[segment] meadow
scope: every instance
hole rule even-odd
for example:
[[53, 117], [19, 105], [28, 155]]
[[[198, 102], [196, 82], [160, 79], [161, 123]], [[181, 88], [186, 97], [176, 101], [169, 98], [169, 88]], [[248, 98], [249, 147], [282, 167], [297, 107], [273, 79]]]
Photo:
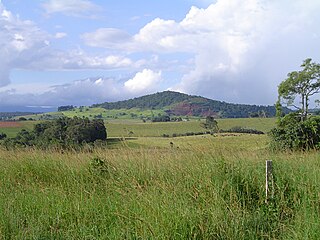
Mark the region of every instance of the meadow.
[[[320, 239], [320, 178], [319, 169], [320, 165], [318, 152], [299, 152], [275, 153], [268, 149], [268, 135], [232, 134], [223, 134], [168, 138], [158, 137], [164, 131], [185, 131], [185, 128], [200, 125], [197, 121], [192, 122], [170, 123], [156, 125], [139, 123], [150, 132], [138, 133], [139, 129], [124, 124], [120, 126], [114, 124], [115, 130], [107, 126], [110, 138], [110, 147], [90, 149], [86, 148], [81, 151], [43, 151], [34, 149], [0, 150], [0, 239]], [[265, 202], [264, 182], [265, 162], [268, 158], [274, 161], [274, 197]], [[260, 120], [230, 119], [219, 122], [220, 128], [224, 123], [226, 127], [243, 124], [267, 129], [272, 125], [272, 119], [262, 125]], [[120, 137], [124, 127], [138, 135], [126, 140], [112, 141]]]
[[[174, 133], [181, 134], [189, 132], [203, 132], [206, 130], [201, 126], [201, 122], [204, 122], [204, 119], [191, 119], [190, 121], [182, 122], [167, 122], [163, 123], [151, 122], [149, 121], [144, 123], [140, 120], [134, 119], [113, 119], [111, 120], [105, 120], [108, 136], [109, 137], [159, 137], [164, 134], [168, 134], [172, 135]], [[225, 130], [237, 126], [256, 129], [268, 133], [275, 125], [276, 118], [236, 118], [234, 119], [217, 119], [219, 128]], [[0, 121], [0, 132], [4, 132], [10, 137], [14, 137], [17, 133], [23, 129], [31, 130], [34, 124], [39, 123], [40, 120], [35, 121], [17, 121], [15, 126], [2, 126]]]

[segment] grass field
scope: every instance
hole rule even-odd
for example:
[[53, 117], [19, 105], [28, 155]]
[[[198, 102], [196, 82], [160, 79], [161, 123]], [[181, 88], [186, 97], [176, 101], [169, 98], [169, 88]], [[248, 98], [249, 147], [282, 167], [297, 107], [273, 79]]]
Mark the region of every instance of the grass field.
[[[201, 127], [200, 123], [204, 121], [192, 120], [187, 122], [176, 122], [158, 123], [154, 123], [146, 122], [148, 123], [137, 122], [123, 121], [111, 122], [107, 122], [106, 126], [108, 132], [108, 136], [113, 137], [126, 137], [130, 136], [137, 137], [154, 137], [161, 136], [164, 134], [168, 134], [172, 135], [173, 133], [180, 134], [191, 132], [202, 132], [206, 130]], [[220, 129], [229, 129], [236, 126], [240, 126], [246, 128], [253, 128], [261, 131], [266, 132], [270, 131], [273, 126], [274, 128], [276, 119], [272, 118], [241, 119], [218, 119], [218, 125]]]
[[[53, 118], [61, 116], [72, 117], [76, 116], [79, 117], [87, 117], [91, 119], [98, 117], [109, 120], [126, 119], [130, 119], [130, 120], [134, 119], [140, 123], [142, 118], [150, 118], [154, 116], [160, 115], [164, 115], [166, 111], [160, 109], [154, 110], [145, 110], [137, 108], [125, 109], [119, 109], [107, 110], [103, 108], [98, 108], [82, 107], [80, 108], [75, 108], [69, 111], [53, 112], [23, 116], [28, 119], [31, 118], [35, 120], [41, 120], [49, 118]], [[15, 118], [17, 121], [21, 116]]]
[[[97, 149], [92, 152], [45, 152], [37, 150], [0, 151], [0, 239], [318, 239], [320, 235], [319, 157], [317, 152], [289, 154], [291, 153], [276, 154], [268, 151], [266, 147], [268, 140], [266, 136], [250, 135], [241, 135], [232, 136], [198, 136], [174, 138], [174, 146], [169, 145], [168, 139], [151, 137], [134, 139], [121, 143], [115, 149]], [[275, 180], [275, 196], [265, 205], [264, 188], [264, 166], [266, 158], [274, 160]], [[95, 157], [105, 162], [94, 161]]]
[[17, 133], [23, 129], [27, 129], [29, 130], [33, 129], [34, 123], [36, 122], [32, 121], [20, 121], [18, 122], [0, 122], [0, 132], [6, 133], [8, 137], [12, 137], [16, 136]]
[[[202, 121], [192, 119], [191, 121], [183, 122], [177, 122], [155, 123], [149, 122], [143, 123], [142, 121], [135, 119], [114, 119], [112, 120], [107, 120], [106, 123], [107, 132], [109, 137], [158, 137], [164, 134], [168, 134], [172, 135], [173, 133], [180, 134], [191, 132], [202, 132], [206, 130], [199, 124], [205, 120], [200, 120]], [[275, 118], [254, 118], [242, 119], [236, 118], [238, 119], [218, 119], [218, 124], [219, 128], [224, 129], [229, 129], [236, 126], [239, 126], [247, 128], [253, 128], [261, 131], [268, 132], [271, 128], [275, 126]], [[0, 124], [0, 132], [6, 133], [9, 137], [13, 137], [22, 129], [32, 129], [33, 125], [40, 121], [20, 121], [19, 126], [7, 127], [1, 127], [1, 121]]]
[[[268, 135], [223, 134], [168, 138], [158, 137], [164, 133], [171, 134], [202, 130], [199, 121], [172, 123], [138, 123], [130, 120], [118, 120], [117, 122], [107, 123], [109, 138], [107, 148], [85, 148], [81, 151], [44, 151], [32, 149], [0, 150], [0, 239], [320, 239], [320, 164], [318, 152], [274, 153], [268, 149]], [[224, 129], [239, 126], [267, 131], [274, 125], [275, 119], [220, 119], [219, 126]], [[274, 196], [265, 203], [265, 162], [268, 158], [274, 161]], [[31, 128], [35, 122], [21, 122], [22, 126], [17, 126], [11, 129], [3, 128], [13, 134], [12, 129]]]

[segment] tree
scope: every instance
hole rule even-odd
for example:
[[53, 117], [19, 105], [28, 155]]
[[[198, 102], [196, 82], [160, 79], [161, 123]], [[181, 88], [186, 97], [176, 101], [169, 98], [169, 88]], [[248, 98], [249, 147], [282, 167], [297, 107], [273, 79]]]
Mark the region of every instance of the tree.
[[201, 126], [206, 129], [210, 130], [212, 132], [217, 132], [218, 130], [218, 124], [216, 120], [213, 118], [215, 117], [209, 116], [206, 117], [206, 121], [205, 123], [201, 123]]
[[[301, 117], [301, 121], [306, 121], [309, 109], [309, 105], [310, 97], [317, 93], [319, 93], [320, 89], [320, 64], [313, 62], [311, 58], [307, 58], [309, 59], [304, 60], [301, 66], [303, 70], [290, 72], [287, 79], [282, 82], [278, 87], [279, 101], [283, 100], [288, 106], [292, 106], [299, 110]], [[300, 99], [299, 106], [295, 105], [295, 100], [298, 95]]]
[[[314, 62], [310, 59], [306, 59], [301, 66], [302, 70], [289, 73], [287, 79], [280, 84], [278, 89], [279, 97], [275, 106], [277, 110], [277, 115], [278, 119], [277, 123], [277, 127], [271, 130], [270, 134], [271, 138], [271, 142], [270, 146], [274, 149], [279, 150], [297, 150], [320, 149], [320, 117], [316, 116], [307, 117], [308, 115], [310, 97], [320, 92], [320, 65]], [[288, 106], [292, 106], [299, 110], [283, 116], [281, 102], [282, 99]], [[295, 102], [296, 97], [299, 97], [299, 105], [297, 106]]]

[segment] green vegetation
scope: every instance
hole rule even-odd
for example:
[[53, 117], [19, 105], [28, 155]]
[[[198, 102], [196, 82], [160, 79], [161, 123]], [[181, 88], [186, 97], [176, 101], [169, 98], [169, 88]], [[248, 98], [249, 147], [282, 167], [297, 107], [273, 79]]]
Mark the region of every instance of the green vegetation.
[[23, 116], [27, 116], [36, 114], [38, 113], [26, 112], [0, 112], [0, 120], [11, 120], [15, 118], [16, 117]]
[[118, 119], [123, 120], [134, 120], [137, 122], [143, 122], [143, 120], [147, 120], [151, 121], [154, 116], [158, 116], [166, 114], [164, 110], [145, 110], [136, 108], [128, 109], [121, 109], [107, 110], [103, 108], [80, 107], [78, 108], [73, 108], [72, 110], [55, 112], [31, 115], [26, 117], [36, 120], [48, 120], [57, 119], [64, 116], [72, 118], [73, 117], [86, 117], [90, 119], [102, 119], [110, 121], [117, 121]]
[[[213, 100], [198, 96], [193, 96], [176, 92], [168, 91], [164, 92], [148, 95], [128, 100], [110, 103], [96, 104], [90, 107], [81, 106], [77, 107], [72, 105], [62, 106], [58, 107], [58, 112], [47, 113], [16, 117], [13, 119], [18, 120], [24, 118], [30, 120], [50, 120], [57, 119], [64, 116], [69, 117], [86, 117], [90, 119], [103, 119], [108, 121], [121, 119], [141, 121], [142, 122], [151, 121], [156, 122], [179, 121], [190, 119], [211, 117], [218, 118], [261, 118], [274, 117], [277, 109], [273, 106], [264, 106], [237, 104], [227, 103]], [[280, 107], [284, 113], [290, 112], [290, 109]]]
[[273, 149], [278, 150], [297, 150], [320, 149], [320, 116], [315, 116], [309, 117], [305, 120], [301, 122], [301, 115], [295, 113], [287, 115], [279, 120], [276, 128], [272, 129], [270, 135], [272, 140], [271, 145]]
[[15, 137], [19, 131], [20, 132], [22, 129], [31, 130], [32, 130], [35, 123], [34, 121], [24, 121], [22, 122], [0, 122], [0, 126], [1, 132], [5, 133], [7, 136], [8, 137]]
[[[128, 100], [116, 102], [109, 102], [93, 105], [93, 107], [100, 107], [108, 110], [121, 109], [129, 109], [136, 108], [144, 110], [164, 110], [168, 115], [181, 116], [196, 116], [200, 117], [213, 116], [225, 118], [236, 118], [259, 117], [271, 117], [275, 116], [276, 110], [274, 106], [260, 106], [254, 105], [234, 104], [217, 101], [198, 96], [193, 96], [176, 92], [168, 91], [164, 92], [148, 95]], [[286, 108], [282, 111], [289, 112], [290, 110]]]
[[65, 106], [59, 106], [58, 109], [59, 112], [63, 111], [67, 111], [72, 110], [75, 108], [73, 105], [67, 105]]
[[[190, 132], [205, 132], [201, 125], [205, 121], [192, 119], [190, 121], [176, 122], [156, 123], [148, 122], [144, 123], [141, 121], [126, 119], [114, 119], [112, 120], [108, 120], [105, 125], [108, 131], [108, 137], [158, 137], [164, 134], [168, 134], [172, 136], [173, 133], [180, 134], [184, 134]], [[236, 119], [217, 119], [220, 130], [227, 130], [237, 126], [248, 129], [255, 129], [267, 133], [276, 125], [276, 118], [252, 118], [246, 119], [238, 118]], [[16, 124], [12, 126], [1, 127], [1, 131], [9, 137], [15, 137], [23, 128], [31, 132], [34, 126], [34, 125], [42, 121], [24, 121], [22, 122], [13, 122]]]
[[[288, 106], [293, 106], [298, 109], [301, 114], [301, 121], [306, 120], [308, 115], [309, 109], [309, 105], [310, 97], [320, 92], [320, 64], [314, 63], [311, 58], [304, 60], [301, 66], [304, 69], [300, 71], [294, 71], [288, 74], [288, 78], [280, 84], [278, 89], [279, 97], [279, 101], [284, 100]], [[296, 106], [294, 101], [297, 96], [300, 98], [300, 107]]]
[[93, 143], [97, 140], [106, 140], [106, 129], [103, 120], [90, 120], [87, 118], [79, 118], [75, 117], [73, 118], [60, 118], [56, 120], [44, 122], [39, 123], [34, 125], [33, 131], [30, 131], [23, 129], [18, 133], [16, 137], [10, 138], [5, 139], [3, 143], [6, 148], [11, 147], [18, 147], [16, 146], [25, 147], [36, 146], [41, 148], [56, 147], [63, 147], [61, 148], [71, 147], [75, 148], [85, 143]]
[[[280, 101], [284, 100], [287, 105], [291, 105], [296, 107], [298, 111], [287, 115], [283, 117], [278, 108], [278, 120], [276, 128], [272, 130], [270, 135], [272, 139], [272, 148], [278, 150], [297, 150], [320, 149], [320, 116], [308, 116], [309, 111], [310, 97], [319, 92], [320, 90], [320, 64], [315, 63], [310, 59], [306, 59], [301, 66], [304, 69], [300, 71], [295, 71], [288, 74], [288, 78], [281, 83], [278, 89], [279, 99], [276, 105], [279, 107], [281, 103]], [[298, 95], [300, 99], [300, 108], [294, 105], [294, 101]]]
[[211, 133], [217, 132], [219, 131], [218, 122], [214, 119], [215, 118], [211, 116], [207, 116], [205, 122], [201, 123], [201, 126], [206, 129], [209, 130], [210, 130]]
[[[204, 120], [189, 120], [191, 121], [181, 122], [153, 123], [148, 122], [146, 123], [139, 123], [127, 121], [109, 122], [105, 125], [108, 131], [108, 136], [113, 137], [157, 137], [162, 136], [165, 134], [172, 136], [172, 134], [183, 134], [191, 132], [202, 132], [207, 131], [202, 127], [202, 123], [204, 123]], [[227, 130], [237, 126], [242, 127], [248, 129], [255, 129], [266, 133], [270, 131], [275, 126], [276, 122], [276, 118], [260, 118], [244, 119], [238, 118], [240, 119], [217, 119], [218, 125], [220, 130]]]
[[[32, 150], [0, 151], [0, 184], [0, 239], [318, 239], [320, 235], [319, 204], [320, 200], [318, 192], [320, 184], [318, 153], [275, 154], [268, 151], [266, 147], [267, 137], [259, 135], [239, 135], [235, 136], [199, 137], [175, 138], [172, 147], [168, 138], [142, 138], [121, 143], [117, 149], [95, 149], [93, 153], [83, 152], [78, 153]], [[267, 205], [264, 201], [264, 163], [266, 159], [274, 159], [275, 195]]]

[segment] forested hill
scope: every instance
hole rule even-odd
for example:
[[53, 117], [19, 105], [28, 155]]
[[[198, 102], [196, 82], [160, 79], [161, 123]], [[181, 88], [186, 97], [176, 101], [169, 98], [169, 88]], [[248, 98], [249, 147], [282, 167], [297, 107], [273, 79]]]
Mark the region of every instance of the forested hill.
[[[108, 102], [93, 105], [92, 107], [101, 107], [107, 109], [129, 109], [133, 108], [148, 109], [162, 109], [166, 111], [168, 115], [183, 116], [199, 116], [203, 117], [208, 116], [212, 116], [228, 118], [253, 117], [271, 117], [275, 116], [276, 111], [274, 106], [266, 106], [250, 105], [229, 103], [213, 100], [199, 96], [194, 96], [172, 91], [166, 91], [123, 101], [113, 102]], [[284, 109], [285, 111], [289, 111], [289, 109]]]

